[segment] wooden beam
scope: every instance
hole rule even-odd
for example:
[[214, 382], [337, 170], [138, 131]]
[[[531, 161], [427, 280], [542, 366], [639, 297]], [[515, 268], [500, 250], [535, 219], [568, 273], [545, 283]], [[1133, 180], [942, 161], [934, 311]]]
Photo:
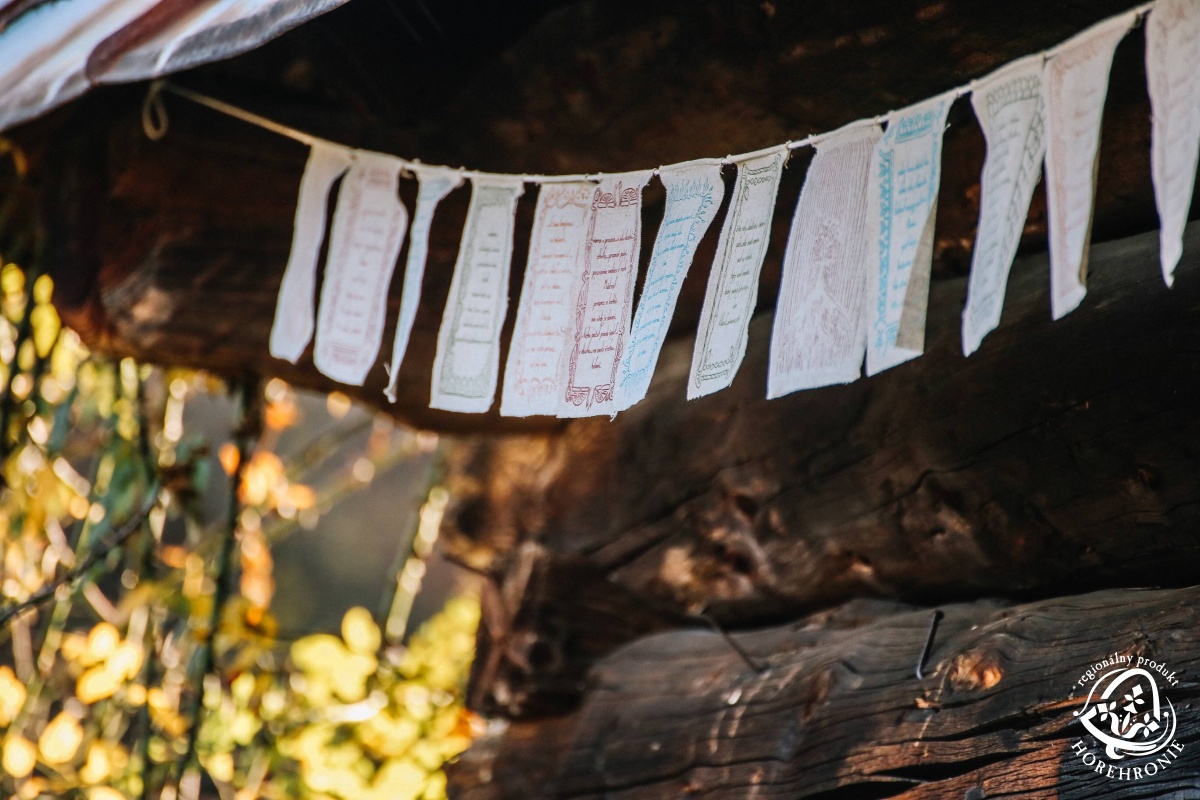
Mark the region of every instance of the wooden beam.
[[[1059, 322], [1050, 322], [1046, 257], [1024, 257], [1015, 265], [1003, 324], [970, 359], [961, 355], [960, 320], [965, 279], [942, 280], [933, 287], [926, 355], [915, 361], [853, 384], [763, 400], [770, 316], [755, 319], [746, 361], [733, 387], [693, 402], [684, 400], [690, 342], [668, 347], [646, 402], [615, 418], [575, 422], [561, 438], [480, 442], [458, 491], [459, 507], [448, 516], [462, 540], [503, 552], [535, 540], [549, 559], [584, 559], [631, 597], [630, 609], [652, 602], [686, 613], [705, 612], [736, 628], [786, 618], [864, 595], [930, 603], [990, 596], [1037, 597], [1106, 586], [1192, 583], [1200, 560], [1200, 417], [1200, 223], [1189, 226], [1185, 255], [1174, 289], [1162, 285], [1156, 233], [1094, 247], [1087, 299], [1079, 310]], [[561, 687], [565, 675], [512, 661], [493, 672], [494, 685], [478, 688], [485, 707], [518, 717], [536, 703], [542, 680]], [[528, 642], [560, 640], [564, 632], [514, 622]]]
[[[611, 800], [788, 798], [930, 800], [952, 798], [1123, 798], [1191, 796], [1200, 764], [1200, 716], [1195, 707], [1200, 656], [1200, 588], [1152, 591], [1112, 590], [1012, 606], [983, 602], [945, 606], [922, 680], [913, 674], [929, 634], [931, 612], [877, 601], [857, 601], [808, 619], [733, 637], [756, 661], [760, 671], [749, 668], [722, 638], [708, 631], [679, 631], [647, 637], [601, 661], [589, 677], [590, 689], [579, 712], [537, 724], [517, 724], [476, 744], [451, 769], [451, 795], [458, 800], [502, 800], [533, 797]], [[1177, 713], [1180, 753], [1155, 774], [1121, 782], [1115, 768], [1140, 765], [1140, 760], [1111, 761], [1077, 719], [1089, 689], [1078, 683], [1092, 665], [1114, 653], [1166, 663], [1179, 683], [1156, 679]], [[1076, 746], [1093, 754], [1085, 762]]]
[[[1050, 11], [1036, 0], [1007, 3], [856, 0], [795, 8], [774, 4], [581, 2], [535, 4], [498, 15], [467, 4], [438, 6], [436, 38], [399, 48], [397, 21], [387, 7], [350, 4], [249, 55], [187, 73], [180, 80], [333, 140], [425, 160], [513, 172], [609, 171], [757, 148], [918, 101], [1014, 58], [1049, 46], [1126, 5], [1122, 0], [1064, 3]], [[42, 220], [51, 249], [62, 312], [93, 346], [115, 354], [233, 374], [253, 371], [324, 391], [335, 387], [305, 360], [295, 366], [269, 358], [266, 346], [276, 291], [285, 265], [304, 148], [168, 97], [172, 125], [164, 141], [146, 141], [139, 120], [141, 90], [108, 88], [52, 117], [12, 133], [33, 154], [31, 181], [45, 189]], [[436, 218], [423, 297], [395, 405], [386, 404], [381, 393], [390, 327], [384, 333], [384, 355], [363, 388], [346, 391], [413, 424], [445, 431], [560, 431], [558, 420], [451, 414], [427, 409], [434, 344], [457, 250], [468, 189], [451, 194]], [[1148, 171], [1149, 127], [1140, 35], [1133, 35], [1119, 48], [1106, 110], [1095, 232], [1100, 240], [1153, 226], [1154, 215]], [[935, 278], [961, 276], [968, 262], [977, 212], [982, 140], [965, 98], [952, 109], [944, 159]], [[773, 307], [784, 241], [808, 154], [799, 152], [786, 174], [759, 294], [761, 311]], [[719, 223], [705, 242], [684, 290], [672, 329], [675, 336], [690, 337], [697, 320]], [[535, 195], [532, 186], [520, 204], [511, 297], [515, 308]], [[1026, 249], [1044, 247], [1044, 214], [1039, 197], [1030, 216]], [[644, 261], [661, 211], [661, 188], [648, 192]], [[389, 299], [389, 322], [396, 315], [399, 269]], [[414, 188], [407, 181], [402, 195], [411, 208]]]

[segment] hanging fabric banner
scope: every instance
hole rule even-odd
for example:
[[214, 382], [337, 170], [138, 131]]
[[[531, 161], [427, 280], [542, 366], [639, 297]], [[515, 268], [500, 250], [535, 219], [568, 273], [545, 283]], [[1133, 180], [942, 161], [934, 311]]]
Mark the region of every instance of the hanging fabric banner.
[[269, 343], [269, 352], [274, 357], [294, 363], [301, 357], [313, 334], [317, 262], [325, 233], [327, 201], [332, 184], [350, 167], [353, 151], [338, 145], [317, 141], [312, 145], [300, 186], [290, 253], [277, 298], [277, 305]]
[[962, 326], [964, 355], [969, 355], [979, 348], [983, 338], [999, 324], [1009, 274], [1024, 227], [1033, 193], [1039, 179], [1046, 148], [1045, 133], [1045, 105], [1042, 88], [1043, 65], [1041, 55], [1015, 62], [982, 79], [972, 90], [972, 103], [986, 140], [986, 156], [981, 179], [980, 214], [973, 254]]
[[876, 146], [871, 162], [867, 220], [872, 230], [873, 249], [867, 252], [876, 268], [867, 290], [869, 324], [866, 371], [870, 376], [923, 354], [935, 218], [940, 178], [942, 142], [947, 112], [956, 95], [947, 93], [888, 115], [886, 131]]
[[1086, 293], [1087, 256], [1092, 219], [1094, 185], [1099, 153], [1100, 128], [1112, 59], [1116, 47], [1137, 18], [1136, 11], [1131, 11], [1098, 24], [1067, 41], [1046, 62], [1044, 79], [1047, 109], [1047, 151], [1045, 160], [1048, 210], [1052, 318], [1057, 320], [1078, 307]]
[[855, 123], [819, 142], [796, 207], [785, 255], [771, 342], [767, 397], [772, 399], [802, 389], [852, 382], [860, 376], [866, 347], [866, 305], [864, 300], [869, 272], [868, 254], [870, 235], [866, 226], [869, 171], [872, 154], [882, 132], [877, 123]]
[[618, 409], [625, 410], [645, 398], [675, 309], [681, 287], [701, 240], [718, 213], [725, 192], [720, 159], [705, 159], [662, 168], [659, 176], [667, 191], [663, 216], [654, 245], [641, 296], [634, 317], [628, 346], [619, 371], [616, 404]]
[[500, 332], [505, 318], [516, 204], [523, 191], [523, 180], [518, 176], [487, 175], [472, 177], [472, 195], [447, 302], [440, 329], [432, 376], [431, 408], [470, 413], [484, 413], [492, 406], [497, 380]]
[[561, 368], [558, 416], [566, 418], [616, 414], [615, 389], [617, 373], [628, 337], [632, 313], [632, 304], [640, 251], [642, 191], [652, 174], [651, 170], [608, 176], [592, 190], [583, 248], [570, 293], [572, 312], [568, 333], [568, 351]]
[[559, 377], [562, 358], [567, 349], [571, 313], [570, 294], [585, 234], [585, 225], [595, 185], [589, 182], [545, 184], [539, 193], [523, 285], [505, 371], [500, 413], [505, 416], [556, 415], [559, 405]]
[[389, 382], [384, 392], [390, 402], [396, 402], [396, 390], [400, 367], [408, 344], [419, 303], [428, 250], [430, 229], [434, 212], [443, 198], [462, 183], [461, 172], [441, 167], [428, 167], [418, 164], [411, 164], [406, 168], [415, 174], [419, 182], [418, 195], [409, 234], [409, 246], [403, 280], [399, 311], [391, 358], [387, 371]]
[[329, 252], [319, 304], [313, 363], [324, 375], [347, 385], [362, 385], [377, 357], [382, 339], [389, 285], [405, 234], [409, 215], [398, 197], [399, 173], [405, 162], [390, 156], [358, 150], [340, 190], [332, 224]]
[[731, 384], [745, 354], [749, 322], [757, 300], [758, 278], [769, 242], [775, 201], [783, 168], [790, 153], [786, 144], [740, 162], [731, 202], [721, 231], [702, 309], [688, 383], [687, 398], [694, 399], [725, 388]]
[[1168, 286], [1173, 284], [1174, 270], [1182, 254], [1182, 240], [1193, 193], [1200, 147], [1200, 4], [1192, 0], [1158, 0], [1146, 20], [1146, 64], [1152, 113], [1152, 175], [1160, 220], [1160, 256], [1163, 275]]

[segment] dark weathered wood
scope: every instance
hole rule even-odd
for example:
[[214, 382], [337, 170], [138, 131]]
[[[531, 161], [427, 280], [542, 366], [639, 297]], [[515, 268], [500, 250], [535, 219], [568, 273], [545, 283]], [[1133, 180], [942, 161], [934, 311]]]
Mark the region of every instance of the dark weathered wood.
[[[1113, 590], [1008, 607], [979, 603], [946, 606], [922, 681], [913, 672], [929, 631], [930, 612], [864, 600], [787, 626], [735, 635], [762, 670], [752, 671], [715, 633], [682, 631], [648, 637], [613, 654], [594, 669], [585, 703], [576, 714], [537, 725], [516, 725], [474, 747], [452, 769], [452, 795], [459, 800], [590, 798], [609, 800], [698, 797], [714, 800], [837, 798], [1128, 798], [1193, 796], [1200, 767], [1200, 692], [1196, 678], [1200, 665], [1200, 588], [1162, 591]], [[1115, 651], [1167, 662], [1179, 685], [1158, 684], [1175, 707], [1183, 751], [1169, 768], [1141, 781], [1118, 782], [1085, 766], [1071, 746], [1079, 740], [1096, 752], [1094, 741], [1074, 716], [1087, 694], [1075, 685], [1091, 665]]]
[[[1161, 287], [1154, 234], [1116, 240], [1154, 227], [1141, 34], [1119, 47], [1104, 122], [1091, 295], [1066, 321], [1050, 323], [1045, 256], [1026, 256], [1015, 268], [1004, 325], [971, 360], [961, 357], [958, 330], [977, 206], [982, 141], [965, 99], [952, 109], [944, 159], [927, 355], [860, 383], [764, 401], [767, 342], [784, 241], [807, 155], [798, 152], [784, 179], [746, 362], [733, 388], [691, 404], [683, 396], [691, 345], [719, 223], [713, 227], [688, 278], [649, 399], [614, 421], [514, 420], [428, 411], [429, 369], [469, 192], [452, 193], [437, 215], [422, 301], [393, 414], [418, 426], [504, 434], [456, 451], [452, 548], [457, 558], [492, 573], [472, 704], [525, 721], [466, 756], [458, 787], [490, 796], [881, 796], [1094, 795], [1097, 788], [1033, 742], [1037, 733], [1062, 746], [1058, 703], [1075, 678], [1052, 655], [1089, 660], [1146, 614], [1148, 641], [1195, 667], [1183, 606], [1193, 595], [1124, 595], [1022, 608], [1005, 623], [986, 605], [953, 608], [934, 653], [935, 676], [920, 686], [909, 681], [929, 616], [868, 602], [744, 640], [773, 667], [760, 678], [691, 616], [703, 610], [735, 628], [777, 622], [865, 595], [926, 604], [1000, 595], [1012, 602], [1089, 588], [1193, 582], [1200, 546], [1197, 407], [1200, 403], [1200, 228], [1193, 227], [1176, 289]], [[513, 172], [612, 171], [761, 147], [912, 103], [1060, 40], [1128, 5], [1128, 0], [772, 3], [610, 0], [506, 4], [355, 2], [253, 54], [186, 74], [180, 81], [334, 140], [436, 162]], [[266, 346], [304, 157], [303, 147], [170, 98], [171, 132], [149, 143], [139, 129], [140, 89], [110, 89], [12, 135], [29, 150], [61, 312], [101, 351], [228, 373], [278, 374], [299, 386], [332, 389], [306, 359], [296, 367], [269, 359]], [[515, 301], [535, 193], [520, 202], [511, 295]], [[1039, 192], [1026, 227], [1025, 253], [1045, 249], [1044, 209]], [[647, 193], [646, 257], [662, 204], [661, 188]], [[382, 405], [383, 361], [355, 396]], [[587, 668], [608, 657], [589, 686]], [[395, 319], [399, 273], [388, 310]], [[693, 630], [644, 639], [665, 628]]]
[[684, 400], [690, 342], [668, 347], [647, 401], [616, 418], [578, 422], [558, 439], [483, 442], [473, 461], [460, 468], [481, 482], [460, 488], [461, 507], [449, 516], [463, 538], [507, 549], [513, 541], [537, 541], [548, 557], [585, 558], [627, 592], [689, 612], [706, 611], [734, 626], [779, 619], [862, 595], [922, 602], [993, 596], [1044, 596], [1101, 586], [1191, 583], [1200, 560], [1200, 421], [1200, 225], [1192, 224], [1176, 288], [1164, 288], [1158, 269], [1156, 233], [1094, 247], [1088, 296], [1079, 310], [1058, 323], [1049, 321], [1046, 257], [1024, 258], [1015, 266], [1004, 323], [970, 359], [961, 355], [959, 320], [964, 281], [947, 279], [934, 284], [926, 355], [914, 361], [857, 383], [763, 400], [770, 317], [756, 318], [745, 364], [732, 388], [691, 403]]
[[[436, 10], [400, 1], [349, 4], [246, 56], [192, 71], [179, 80], [337, 141], [437, 162], [514, 172], [611, 171], [758, 148], [916, 101], [1056, 42], [1125, 5], [1121, 0], [1060, 3], [1050, 10], [1036, 0], [887, 3], [866, 0], [801, 6], [733, 3], [544, 2], [501, 11], [470, 2], [441, 3]], [[60, 285], [87, 290], [65, 293], [58, 301], [63, 314], [93, 345], [117, 354], [237, 374], [249, 371], [282, 376], [302, 387], [334, 388], [306, 359], [296, 366], [269, 359], [266, 346], [276, 293], [286, 258], [304, 148], [170, 97], [171, 128], [165, 140], [149, 143], [140, 132], [140, 89], [99, 89], [93, 98], [12, 134], [34, 155], [32, 181], [47, 187], [44, 220], [55, 257], [49, 265]], [[414, 424], [446, 431], [557, 430], [557, 421], [434, 412], [427, 409], [430, 366], [466, 204], [466, 189], [451, 195], [436, 218], [424, 295], [395, 405], [386, 405], [381, 395], [391, 327], [385, 331], [384, 355], [357, 396]], [[1105, 122], [1095, 233], [1100, 240], [1153, 226], [1141, 36], [1134, 34], [1120, 47]], [[977, 211], [982, 140], [965, 98], [951, 112], [939, 209], [936, 275], [956, 276], [966, 269]], [[786, 175], [759, 297], [763, 311], [773, 306], [786, 232], [808, 154], [800, 152]], [[672, 331], [688, 337], [696, 324], [716, 234], [716, 224], [684, 289]], [[535, 193], [532, 186], [521, 203], [511, 295], [515, 303]], [[1029, 219], [1027, 249], [1045, 243], [1040, 194]], [[645, 258], [661, 207], [661, 188], [649, 192]], [[89, 186], [88, 200], [60, 191], [67, 185]], [[389, 320], [395, 318], [399, 274], [390, 297]]]
[[608, 581], [602, 569], [584, 560], [567, 558], [549, 559], [537, 544], [526, 543], [507, 556], [508, 563], [502, 583], [485, 583], [482, 599], [483, 629], [473, 664], [469, 704], [490, 714], [501, 713], [511, 717], [556, 715], [573, 706], [585, 689], [584, 676], [594, 662], [622, 644], [652, 633], [701, 623], [661, 603], [652, 602]]

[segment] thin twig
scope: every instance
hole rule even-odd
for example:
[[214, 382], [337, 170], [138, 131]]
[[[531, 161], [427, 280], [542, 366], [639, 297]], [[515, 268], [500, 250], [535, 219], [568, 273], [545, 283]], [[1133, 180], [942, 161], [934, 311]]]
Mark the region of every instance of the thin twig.
[[[380, 599], [379, 614], [384, 623], [384, 634], [389, 643], [396, 643], [402, 639], [407, 628], [415, 597], [420, 588], [420, 581], [413, 587], [406, 587], [403, 580], [411, 562], [426, 562], [436, 541], [421, 542], [422, 527], [426, 524], [424, 513], [434, 491], [443, 482], [445, 469], [445, 445], [440, 440], [429, 464], [422, 503], [418, 507], [411, 526], [411, 533], [405, 545], [399, 548], [389, 570], [392, 582]], [[440, 529], [440, 511], [438, 525]]]
[[72, 583], [87, 573], [94, 566], [120, 547], [139, 529], [159, 501], [159, 484], [156, 480], [148, 490], [146, 499], [141, 508], [123, 525], [116, 529], [97, 546], [91, 549], [88, 553], [75, 567], [44, 586], [25, 600], [0, 611], [0, 625], [5, 624], [14, 617], [54, 597], [60, 587]]
[[190, 722], [185, 753], [180, 763], [180, 783], [190, 770], [198, 768], [197, 744], [201, 725], [202, 705], [205, 679], [214, 670], [216, 663], [215, 640], [226, 603], [232, 592], [232, 563], [241, 508], [239, 492], [250, 452], [262, 431], [261, 397], [257, 380], [248, 378], [242, 386], [240, 392], [240, 419], [234, 438], [238, 453], [237, 466], [231, 476], [229, 504], [225, 530], [216, 564], [216, 582], [207, 631], [201, 646], [201, 663], [195, 680], [189, 717]]

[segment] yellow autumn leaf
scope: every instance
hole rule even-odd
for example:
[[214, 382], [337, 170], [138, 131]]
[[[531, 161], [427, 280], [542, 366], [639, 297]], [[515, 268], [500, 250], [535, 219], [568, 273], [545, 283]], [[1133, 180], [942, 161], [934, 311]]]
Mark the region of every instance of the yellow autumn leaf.
[[4, 266], [0, 273], [0, 291], [7, 295], [14, 295], [20, 293], [24, 290], [25, 282], [24, 272], [14, 263], [9, 263]]
[[292, 659], [298, 668], [304, 672], [319, 675], [327, 675], [337, 668], [348, 653], [342, 641], [336, 637], [328, 634], [313, 634], [302, 638], [293, 643], [290, 649]]
[[125, 696], [126, 701], [132, 706], [139, 707], [147, 702], [147, 692], [145, 687], [140, 684], [132, 684], [127, 688]]
[[83, 730], [76, 718], [63, 710], [46, 725], [38, 742], [38, 748], [44, 761], [51, 766], [68, 763], [74, 757], [83, 739]]
[[372, 655], [378, 651], [382, 641], [381, 632], [370, 612], [361, 606], [357, 606], [348, 610], [344, 615], [341, 626], [342, 637], [349, 649], [353, 652], [365, 655]]
[[231, 682], [230, 691], [234, 699], [239, 706], [246, 706], [252, 695], [256, 685], [255, 675], [251, 672], [242, 672]]
[[366, 680], [378, 667], [377, 661], [374, 656], [357, 653], [349, 653], [342, 661], [330, 677], [330, 682], [336, 695], [345, 702], [356, 702], [363, 699], [367, 693]]
[[78, 679], [76, 685], [76, 694], [80, 701], [86, 704], [90, 704], [111, 697], [121, 685], [122, 679], [120, 675], [114, 673], [108, 665], [98, 665], [87, 669]]
[[36, 304], [47, 304], [51, 302], [53, 291], [53, 280], [50, 275], [42, 275], [35, 279], [32, 293], [33, 299]]
[[264, 423], [268, 429], [278, 431], [283, 430], [295, 424], [299, 416], [298, 409], [293, 399], [288, 395], [276, 401], [269, 402], [264, 412]]
[[[75, 661], [80, 659], [84, 656], [87, 646], [87, 637], [79, 634], [69, 633], [63, 635], [59, 648], [60, 653], [67, 661]], [[70, 513], [78, 519], [83, 519], [90, 507], [86, 499], [77, 496], [75, 499], [83, 501], [83, 510], [77, 516], [74, 511]]]
[[352, 403], [351, 399], [345, 394], [338, 391], [334, 391], [327, 395], [326, 401], [327, 413], [336, 419], [344, 417], [350, 410]]
[[209, 773], [215, 780], [227, 783], [231, 782], [234, 777], [234, 760], [231, 753], [217, 753], [210, 756], [206, 759], [205, 767]]
[[284, 465], [277, 455], [268, 451], [260, 451], [255, 453], [246, 465], [242, 474], [242, 482], [239, 492], [240, 500], [247, 505], [263, 505], [271, 493], [280, 482], [284, 474]]
[[314, 491], [310, 485], [292, 483], [288, 486], [286, 498], [297, 511], [303, 511], [313, 508], [316, 503], [316, 496]]
[[6, 665], [0, 667], [0, 726], [8, 726], [24, 705], [27, 694], [25, 686], [17, 677], [11, 668]]
[[87, 796], [88, 800], [126, 800], [125, 795], [119, 791], [111, 787], [105, 786], [95, 786], [88, 789]]
[[240, 462], [240, 452], [237, 445], [228, 442], [221, 445], [218, 451], [218, 458], [224, 472], [228, 475], [233, 475], [237, 468]]
[[5, 741], [2, 757], [0, 757], [0, 764], [6, 774], [15, 778], [24, 778], [32, 772], [36, 764], [37, 752], [32, 743], [20, 736], [14, 736]]
[[152, 710], [157, 711], [170, 711], [175, 709], [177, 698], [173, 693], [169, 693], [158, 687], [151, 687], [147, 694], [147, 700]]
[[85, 762], [79, 773], [80, 779], [87, 784], [96, 784], [108, 779], [113, 770], [113, 765], [107, 749], [102, 743], [96, 742], [89, 747]]
[[46, 358], [50, 353], [58, 337], [61, 327], [61, 321], [54, 307], [48, 304], [41, 304], [32, 309], [30, 313], [30, 321], [36, 353], [41, 358]]
[[36, 775], [31, 775], [19, 786], [17, 794], [15, 796], [16, 800], [34, 800], [42, 797], [48, 794], [49, 786], [49, 782], [40, 776]]
[[382, 758], [393, 758], [404, 754], [420, 735], [421, 731], [418, 722], [405, 716], [397, 716], [389, 711], [384, 711], [361, 723], [358, 728], [357, 735], [362, 744], [375, 755]]
[[139, 643], [126, 640], [119, 645], [108, 661], [108, 669], [120, 678], [126, 680], [131, 680], [136, 677], [141, 668], [143, 660], [143, 649]]
[[439, 770], [431, 775], [430, 775], [422, 795], [422, 800], [446, 800], [447, 795], [446, 790], [446, 776], [443, 771]]
[[392, 800], [416, 800], [423, 792], [426, 782], [427, 772], [407, 759], [387, 761], [377, 772], [371, 787], [377, 796], [392, 798]]
[[229, 728], [229, 734], [236, 743], [243, 746], [249, 745], [262, 727], [262, 723], [254, 713], [246, 709], [242, 709], [235, 714]]
[[88, 634], [83, 656], [85, 663], [90, 664], [106, 659], [115, 652], [120, 642], [120, 633], [113, 625], [107, 622], [99, 622]]

